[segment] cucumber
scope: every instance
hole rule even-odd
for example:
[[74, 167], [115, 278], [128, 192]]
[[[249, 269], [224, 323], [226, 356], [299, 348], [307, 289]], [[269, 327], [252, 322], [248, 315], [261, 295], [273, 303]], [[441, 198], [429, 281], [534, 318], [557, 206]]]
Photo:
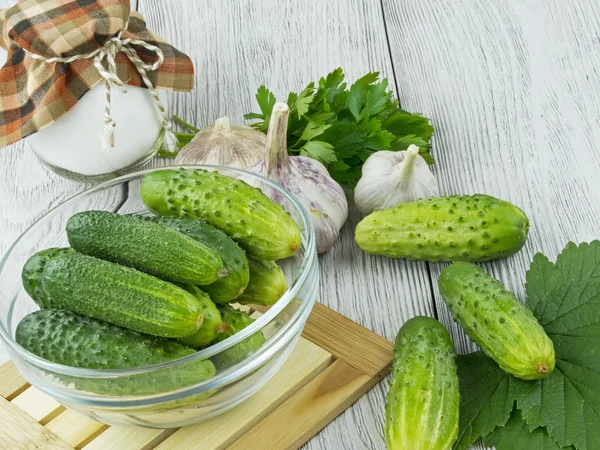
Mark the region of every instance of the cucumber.
[[[221, 370], [228, 368], [239, 362], [243, 361], [246, 357], [258, 350], [266, 341], [262, 331], [258, 331], [238, 344], [225, 351], [213, 356], [212, 359], [216, 366]], [[223, 323], [220, 328], [216, 338], [213, 342], [213, 345], [228, 338], [242, 330], [255, 321], [246, 313], [236, 309], [228, 305], [219, 306]]]
[[140, 191], [141, 198], [148, 208], [160, 216], [175, 217], [183, 217], [203, 220], [224, 231], [251, 255], [264, 260], [274, 260], [291, 256], [300, 248], [301, 238], [299, 227], [282, 206], [274, 202], [257, 189], [240, 180], [205, 170], [179, 170], [160, 170], [149, 173], [142, 180]]
[[[194, 354], [195, 351], [171, 340], [149, 336], [83, 316], [66, 310], [42, 310], [27, 315], [18, 325], [16, 331], [16, 342], [30, 352], [49, 361], [78, 368], [99, 369], [127, 369], [167, 362]], [[99, 379], [88, 379], [59, 375], [64, 383], [73, 383], [80, 389], [103, 394], [122, 395], [147, 395], [170, 391], [201, 382], [213, 377], [216, 373], [216, 369], [210, 360], [196, 360], [171, 368], [113, 380]]]
[[389, 392], [387, 396], [385, 436], [388, 450], [449, 450], [458, 437], [460, 396], [454, 346], [446, 330], [437, 320], [426, 317], [414, 317], [406, 322], [399, 331], [396, 338]]
[[60, 255], [74, 253], [73, 248], [50, 248], [36, 253], [29, 258], [23, 267], [21, 276], [24, 289], [41, 309], [49, 309], [53, 307], [53, 303], [47, 294], [44, 292], [42, 284], [42, 275], [45, 267], [50, 260]]
[[510, 292], [505, 289], [502, 284], [476, 265], [464, 262], [457, 262], [442, 271], [439, 278], [439, 286], [440, 292], [455, 321], [461, 324], [470, 338], [490, 357], [496, 361], [503, 370], [519, 378], [530, 380], [542, 378], [549, 375], [555, 367], [555, 350], [552, 342], [531, 311]]
[[204, 318], [202, 325], [196, 333], [190, 336], [180, 338], [180, 341], [185, 345], [196, 348], [202, 347], [207, 345], [216, 338], [218, 330], [222, 322], [221, 315], [217, 307], [207, 294], [194, 285], [187, 285], [185, 289], [196, 297], [202, 305]]
[[42, 276], [42, 285], [57, 308], [68, 309], [83, 315], [151, 335], [167, 337], [184, 337], [195, 333], [203, 323], [202, 305], [193, 295], [174, 285], [139, 271], [78, 253], [58, 256], [47, 263]]
[[287, 289], [287, 282], [284, 274], [280, 267], [273, 261], [264, 261], [249, 256], [248, 260], [250, 268], [250, 280], [245, 292], [235, 300], [238, 304], [271, 305], [277, 302]]
[[219, 253], [223, 261], [224, 268], [227, 272], [226, 276], [207, 286], [203, 286], [202, 290], [208, 294], [214, 303], [226, 303], [235, 299], [245, 290], [249, 280], [249, 272], [248, 261], [245, 251], [240, 247], [224, 232], [205, 222], [189, 219], [178, 219], [153, 217], [145, 219], [153, 220], [182, 233], [206, 245]]
[[526, 240], [529, 227], [529, 222], [523, 211], [508, 202], [489, 196], [480, 194], [471, 196], [457, 196], [434, 198], [401, 204], [391, 208], [374, 212], [363, 219], [356, 227], [355, 239], [358, 244], [366, 253], [417, 260], [440, 261], [486, 261], [510, 256], [522, 248]]
[[213, 283], [226, 274], [221, 257], [217, 252], [203, 243], [194, 240], [166, 226], [149, 221], [142, 221], [133, 216], [121, 215], [104, 211], [87, 211], [76, 214], [69, 219], [66, 226], [69, 243], [78, 252], [134, 268], [168, 281], [201, 285]]

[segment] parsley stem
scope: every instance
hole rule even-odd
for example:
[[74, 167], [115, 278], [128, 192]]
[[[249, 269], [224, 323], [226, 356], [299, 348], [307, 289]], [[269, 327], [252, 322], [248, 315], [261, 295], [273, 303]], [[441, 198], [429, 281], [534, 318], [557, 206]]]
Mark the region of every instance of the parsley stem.
[[182, 119], [176, 115], [172, 115], [172, 120], [181, 126], [196, 133], [200, 131], [200, 129], [195, 127], [192, 125], [186, 122]]

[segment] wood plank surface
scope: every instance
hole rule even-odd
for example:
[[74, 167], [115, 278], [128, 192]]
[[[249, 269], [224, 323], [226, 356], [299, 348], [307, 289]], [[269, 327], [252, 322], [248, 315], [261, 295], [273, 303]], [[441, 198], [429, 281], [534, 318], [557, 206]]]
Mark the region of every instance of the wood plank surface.
[[[259, 421], [276, 407], [286, 401], [288, 397], [298, 391], [331, 363], [332, 355], [306, 339], [301, 339], [289, 360], [261, 392], [259, 396], [252, 397], [235, 408], [224, 414], [198, 424], [180, 429], [158, 446], [156, 450], [173, 450], [196, 447], [205, 450], [226, 450], [232, 442]], [[222, 432], [227, 429], [227, 433]]]
[[73, 448], [37, 422], [18, 407], [0, 396], [0, 449], [23, 450], [64, 450]]
[[11, 361], [6, 361], [4, 364], [0, 365], [0, 395], [8, 400], [11, 400], [25, 390], [29, 386], [26, 380], [21, 375]]
[[379, 378], [371, 378], [341, 360], [337, 360], [281, 406], [269, 415], [237, 441], [230, 446], [227, 450], [244, 450], [248, 448], [282, 450], [299, 448], [316, 432], [321, 429], [364, 394], [377, 382]]

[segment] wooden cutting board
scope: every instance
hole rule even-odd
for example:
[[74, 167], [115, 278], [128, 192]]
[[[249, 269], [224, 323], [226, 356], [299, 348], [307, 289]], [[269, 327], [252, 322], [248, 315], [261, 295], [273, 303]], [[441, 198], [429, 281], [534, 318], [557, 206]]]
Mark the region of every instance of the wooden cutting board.
[[317, 302], [308, 320], [302, 336], [292, 354], [279, 372], [259, 391], [249, 399], [226, 413], [198, 424], [176, 429], [161, 430], [140, 428], [110, 427], [67, 409], [50, 397], [31, 386], [23, 379], [10, 361], [0, 367], [0, 449], [67, 449], [104, 450], [108, 449], [147, 450], [151, 449], [170, 450], [192, 449], [213, 450], [227, 449], [238, 450], [266, 450], [295, 449], [300, 447], [389, 373], [393, 350], [393, 343]]

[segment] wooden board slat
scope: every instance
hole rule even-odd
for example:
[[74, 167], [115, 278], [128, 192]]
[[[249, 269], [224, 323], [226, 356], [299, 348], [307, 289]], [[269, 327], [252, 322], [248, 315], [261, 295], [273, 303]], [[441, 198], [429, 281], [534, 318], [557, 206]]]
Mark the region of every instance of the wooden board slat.
[[32, 386], [31, 386], [12, 400], [12, 403], [18, 407], [38, 422], [44, 423], [50, 420], [64, 410], [64, 408], [61, 404], [51, 397]]
[[64, 442], [53, 433], [41, 425], [33, 418], [27, 414], [16, 405], [0, 397], [0, 448], [14, 450], [62, 450], [73, 449], [73, 447]]
[[205, 450], [218, 450], [226, 448], [266, 415], [318, 374], [330, 364], [332, 355], [321, 348], [305, 339], [300, 339], [293, 354], [283, 367], [268, 383], [260, 392], [235, 408], [224, 414], [195, 425], [183, 428], [179, 430], [157, 447], [157, 450], [173, 450], [196, 447]]
[[301, 446], [373, 386], [378, 380], [362, 373], [341, 360], [337, 360], [329, 367], [284, 403], [228, 448], [230, 450], [265, 449], [274, 450], [295, 449]]
[[341, 359], [354, 368], [372, 377], [381, 377], [382, 372], [388, 371], [393, 351], [393, 344], [388, 340], [361, 326], [344, 316], [317, 302], [313, 309], [303, 332], [303, 336], [330, 352], [337, 358]]
[[1, 365], [0, 366], [0, 395], [8, 400], [11, 400], [25, 390], [29, 385], [25, 379], [20, 374], [12, 361], [8, 361]]
[[81, 448], [91, 441], [108, 428], [108, 425], [103, 424], [81, 414], [71, 410], [67, 410], [47, 423], [46, 427], [64, 441], [76, 448]]

